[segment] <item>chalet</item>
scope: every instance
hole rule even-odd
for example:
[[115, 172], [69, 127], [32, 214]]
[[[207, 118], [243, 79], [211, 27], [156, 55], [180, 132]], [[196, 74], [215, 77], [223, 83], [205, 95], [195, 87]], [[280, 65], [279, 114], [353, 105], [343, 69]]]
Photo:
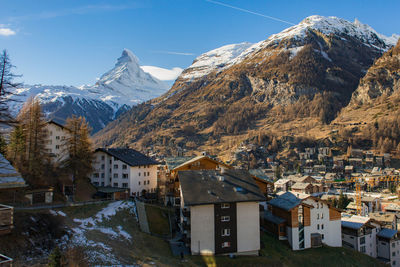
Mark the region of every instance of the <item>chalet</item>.
[[59, 163], [67, 157], [67, 155], [64, 147], [67, 139], [69, 138], [70, 131], [66, 128], [60, 123], [59, 123], [54, 120], [51, 120], [46, 123], [46, 132], [47, 134], [45, 142], [45, 147], [46, 151], [50, 156], [51, 160], [55, 163]]
[[14, 212], [13, 207], [0, 204], [0, 235], [2, 235], [10, 233], [14, 226], [13, 225], [13, 216]]
[[383, 228], [378, 232], [376, 236], [377, 242], [377, 258], [382, 261], [393, 266], [398, 266], [400, 263], [400, 243], [399, 245], [400, 237], [398, 231], [390, 229]]
[[288, 179], [279, 179], [274, 183], [274, 187], [275, 191], [282, 191], [286, 192], [289, 191], [290, 187], [292, 183], [292, 181]]
[[183, 234], [186, 245], [189, 247], [193, 255], [233, 254], [242, 255], [258, 255], [260, 247], [260, 220], [259, 203], [266, 200], [264, 196], [253, 178], [253, 176], [244, 170], [220, 169], [222, 170], [200, 170], [180, 171], [178, 174], [180, 182], [181, 205], [180, 212], [180, 228]]
[[15, 201], [16, 192], [27, 187], [25, 180], [23, 178], [10, 163], [1, 153], [0, 156], [0, 201], [3, 203], [14, 203]]
[[105, 187], [122, 188], [129, 191], [129, 195], [134, 196], [141, 196], [156, 193], [157, 183], [157, 166], [159, 163], [143, 154], [133, 149], [127, 148], [99, 148], [94, 152], [95, 159], [93, 166], [94, 171], [91, 176], [91, 183], [96, 186]]
[[298, 193], [310, 194], [314, 193], [313, 189], [313, 185], [311, 183], [307, 183], [297, 182], [291, 188], [292, 191]]
[[272, 179], [267, 175], [266, 175], [264, 171], [260, 169], [252, 169], [248, 171], [253, 177], [259, 187], [264, 194], [271, 193], [273, 192], [274, 188], [274, 184]]
[[376, 234], [380, 231], [381, 225], [367, 217], [353, 215], [349, 217], [342, 217], [342, 239], [343, 247], [354, 249], [360, 252], [368, 255], [375, 258], [377, 257]]
[[327, 202], [315, 197], [308, 197], [301, 199], [288, 191], [278, 197], [267, 202], [268, 208], [266, 215], [262, 217], [262, 222], [265, 228], [277, 236], [281, 239], [287, 239], [290, 245], [293, 250], [307, 249], [307, 248], [319, 246], [323, 243], [329, 246], [337, 247], [341, 246], [341, 221], [340, 211], [333, 207]]

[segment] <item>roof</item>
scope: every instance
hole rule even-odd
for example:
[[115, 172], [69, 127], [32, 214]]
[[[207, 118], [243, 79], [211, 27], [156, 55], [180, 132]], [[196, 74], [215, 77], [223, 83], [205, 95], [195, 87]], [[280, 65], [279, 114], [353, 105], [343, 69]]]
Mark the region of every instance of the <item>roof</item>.
[[386, 228], [382, 228], [381, 231], [378, 232], [377, 235], [379, 237], [390, 239], [391, 239], [396, 236], [396, 234], [399, 232], [396, 230]]
[[275, 224], [279, 224], [278, 225], [283, 223], [287, 221], [286, 220], [282, 218], [272, 214], [270, 211], [264, 211], [263, 215], [262, 216], [264, 220], [271, 222]]
[[292, 180], [281, 178], [283, 179], [280, 179], [274, 182], [275, 185], [280, 185], [285, 184], [291, 181]]
[[295, 207], [301, 204], [302, 200], [298, 198], [293, 194], [290, 192], [286, 192], [278, 197], [273, 199], [268, 202], [268, 204], [285, 210], [290, 210]]
[[305, 189], [312, 184], [310, 183], [308, 183], [296, 182], [292, 187], [291, 189], [293, 190], [294, 189]]
[[47, 123], [51, 123], [56, 125], [62, 128], [62, 129], [66, 129], [65, 126], [59, 121], [63, 121], [60, 119], [59, 118], [58, 122], [56, 118], [54, 118], [48, 121], [47, 122]]
[[26, 187], [27, 185], [24, 180], [20, 173], [19, 174], [16, 170], [10, 163], [1, 153], [0, 155], [0, 189], [11, 189], [15, 188]]
[[361, 200], [361, 201], [366, 202], [371, 202], [376, 200], [376, 198], [375, 197], [367, 196], [363, 196]]
[[196, 205], [201, 205], [217, 203], [238, 202], [265, 201], [265, 198], [255, 181], [250, 173], [244, 170], [239, 170], [227, 169], [223, 171], [215, 170], [197, 170], [179, 171], [178, 174], [184, 203], [189, 206]]
[[94, 152], [96, 152], [100, 151], [108, 154], [129, 165], [130, 166], [151, 165], [156, 165], [160, 164], [158, 162], [135, 150], [130, 148], [99, 148]]
[[357, 222], [345, 221], [342, 220], [341, 223], [342, 227], [348, 228], [356, 230], [360, 229], [364, 224], [362, 223]]
[[259, 178], [268, 182], [271, 182], [272, 184], [273, 181], [263, 170], [259, 169], [250, 169], [249, 171], [252, 175], [257, 177], [258, 178]]
[[369, 213], [369, 217], [377, 221], [389, 223], [395, 222], [394, 221], [397, 216], [393, 213], [385, 213], [376, 212], [372, 213]]
[[167, 157], [166, 159], [165, 157], [165, 162], [169, 170], [171, 170], [184, 163], [191, 159], [191, 157]]
[[221, 164], [227, 167], [231, 167], [223, 162], [205, 155], [201, 155], [196, 157], [195, 157], [183, 163], [178, 166], [177, 166], [173, 169], [176, 170], [182, 167], [195, 162], [202, 159], [207, 159], [214, 162], [218, 164]]

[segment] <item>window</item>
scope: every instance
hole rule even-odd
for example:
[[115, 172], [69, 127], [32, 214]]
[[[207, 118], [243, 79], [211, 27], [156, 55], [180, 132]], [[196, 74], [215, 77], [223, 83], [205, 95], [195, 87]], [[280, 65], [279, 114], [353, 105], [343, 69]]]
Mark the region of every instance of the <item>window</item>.
[[227, 248], [231, 246], [230, 243], [231, 242], [223, 242], [221, 246], [223, 248]]
[[228, 203], [222, 203], [221, 205], [221, 209], [226, 209], [230, 208], [230, 204]]
[[141, 176], [141, 173], [139, 171], [138, 176]]
[[146, 176], [146, 172], [144, 172], [144, 176]]
[[114, 164], [114, 169], [118, 169], [118, 165], [116, 164]]
[[123, 175], [122, 173], [122, 178], [127, 179], [128, 178], [128, 174], [124, 173]]
[[360, 240], [360, 244], [365, 244], [365, 237], [361, 237]]
[[97, 182], [92, 183], [96, 186], [98, 186], [100, 184]]
[[56, 140], [59, 140], [60, 138], [60, 136], [56, 136]]
[[321, 219], [323, 219], [323, 213], [321, 213]]
[[230, 229], [222, 229], [222, 231], [221, 235], [224, 236], [230, 236]]
[[221, 216], [221, 222], [226, 222], [230, 221], [230, 216]]
[[147, 176], [150, 176], [150, 172], [147, 172]]
[[114, 187], [118, 187], [118, 183], [114, 183], [113, 185]]
[[138, 185], [141, 185], [141, 182], [139, 180]]
[[151, 181], [147, 180], [147, 184], [151, 183], [149, 182]]
[[317, 203], [317, 210], [319, 207], [319, 203]]
[[318, 213], [317, 215], [317, 219], [320, 219], [320, 215]]
[[94, 173], [93, 176], [95, 178], [99, 178], [99, 173]]
[[105, 178], [105, 174], [103, 173], [101, 173], [101, 178]]
[[323, 208], [323, 204], [322, 202], [320, 207]]
[[320, 228], [320, 225], [318, 223], [317, 225], [317, 230], [321, 229]]
[[365, 246], [361, 246], [360, 248], [360, 252], [365, 253], [366, 251]]
[[393, 257], [397, 255], [396, 254], [395, 252], [392, 252], [392, 255]]
[[321, 228], [323, 231], [324, 227], [324, 224], [321, 224]]
[[104, 171], [105, 167], [105, 164], [102, 164], [101, 166], [101, 170], [102, 168]]
[[104, 182], [101, 182], [101, 186], [104, 186]]
[[109, 163], [112, 164], [112, 160], [110, 158]]
[[61, 140], [65, 140], [65, 136], [61, 136]]
[[58, 145], [57, 144], [55, 148], [58, 149], [61, 147]]
[[395, 243], [392, 243], [392, 248], [395, 248]]
[[127, 169], [127, 165], [125, 164], [123, 164], [122, 167], [122, 169]]
[[393, 261], [393, 265], [392, 263], [393, 266], [396, 265], [396, 261]]
[[122, 183], [122, 187], [125, 188], [129, 187], [128, 186], [128, 183]]
[[118, 173], [114, 173], [113, 176], [113, 178], [118, 178]]
[[324, 234], [321, 235], [322, 240], [324, 240]]
[[103, 154], [101, 157], [101, 160], [105, 160], [105, 156]]

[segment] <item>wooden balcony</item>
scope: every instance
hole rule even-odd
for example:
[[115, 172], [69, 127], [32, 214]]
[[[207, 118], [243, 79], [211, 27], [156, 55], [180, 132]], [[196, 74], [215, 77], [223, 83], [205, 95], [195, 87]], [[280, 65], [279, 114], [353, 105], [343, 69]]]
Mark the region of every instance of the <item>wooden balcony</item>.
[[10, 233], [13, 228], [13, 207], [0, 204], [0, 235], [2, 235]]

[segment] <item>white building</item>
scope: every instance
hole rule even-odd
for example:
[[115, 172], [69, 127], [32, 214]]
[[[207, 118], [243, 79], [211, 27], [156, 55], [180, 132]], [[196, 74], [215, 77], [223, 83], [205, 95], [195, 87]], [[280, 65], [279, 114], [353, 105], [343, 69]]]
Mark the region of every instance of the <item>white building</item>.
[[267, 202], [268, 206], [263, 222], [266, 229], [279, 237], [279, 239], [287, 239], [293, 250], [300, 250], [319, 246], [323, 244], [334, 247], [342, 247], [341, 232], [341, 218], [340, 211], [333, 207], [327, 202], [318, 198], [309, 196], [301, 199], [290, 192], [286, 192], [278, 197]]
[[45, 142], [45, 146], [46, 152], [50, 154], [51, 161], [55, 163], [59, 163], [67, 157], [65, 152], [64, 145], [69, 134], [69, 130], [62, 125], [54, 121], [49, 121], [46, 125], [47, 136]]
[[385, 263], [389, 263], [393, 266], [400, 266], [400, 237], [397, 230], [383, 228], [377, 234], [377, 258], [385, 262]]
[[251, 174], [244, 170], [211, 170], [179, 171], [178, 176], [180, 182], [181, 204], [181, 216], [180, 227], [183, 234], [186, 245], [190, 247], [192, 255], [234, 254], [239, 255], [258, 255], [260, 248], [260, 220], [259, 203], [266, 200], [264, 196], [254, 180]]
[[125, 188], [129, 189], [131, 196], [141, 196], [145, 193], [155, 193], [157, 186], [157, 162], [143, 154], [133, 149], [125, 148], [99, 148], [94, 152], [95, 158], [93, 165], [94, 171], [91, 176], [92, 185], [104, 187]]

